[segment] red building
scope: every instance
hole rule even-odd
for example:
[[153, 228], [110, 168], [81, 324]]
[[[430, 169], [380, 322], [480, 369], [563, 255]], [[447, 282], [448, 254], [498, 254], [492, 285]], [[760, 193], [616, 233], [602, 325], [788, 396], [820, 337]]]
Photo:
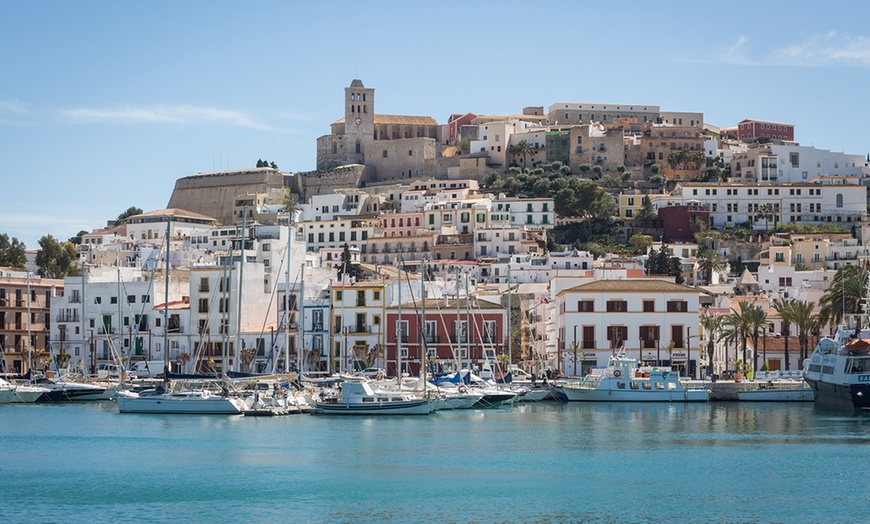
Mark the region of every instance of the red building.
[[[425, 303], [425, 320], [421, 301], [402, 304], [401, 372], [419, 376], [424, 352], [421, 334], [425, 331], [425, 345], [429, 358], [435, 358], [437, 369], [443, 369], [457, 363], [464, 368], [469, 368], [488, 359], [494, 361], [497, 355], [507, 353], [506, 338], [507, 309], [501, 306], [487, 301], [471, 298], [471, 300], [460, 299], [458, 315], [456, 299], [443, 300], [428, 299]], [[386, 345], [385, 350], [386, 372], [388, 376], [397, 376], [399, 362], [397, 333], [398, 307], [386, 308]]]
[[448, 130], [447, 137], [447, 145], [455, 145], [457, 139], [459, 135], [459, 132], [462, 126], [471, 124], [471, 122], [478, 116], [472, 113], [466, 113], [464, 114], [451, 114], [447, 123]]
[[662, 240], [663, 243], [683, 242], [695, 242], [695, 228], [693, 223], [696, 219], [701, 221], [702, 224], [709, 224], [709, 212], [706, 206], [700, 205], [675, 205], [662, 207], [658, 209], [658, 215], [662, 220], [663, 229]]
[[794, 125], [778, 122], [765, 121], [761, 120], [745, 119], [738, 124], [737, 129], [737, 135], [740, 140], [746, 141], [761, 137], [767, 137], [775, 141], [794, 141]]

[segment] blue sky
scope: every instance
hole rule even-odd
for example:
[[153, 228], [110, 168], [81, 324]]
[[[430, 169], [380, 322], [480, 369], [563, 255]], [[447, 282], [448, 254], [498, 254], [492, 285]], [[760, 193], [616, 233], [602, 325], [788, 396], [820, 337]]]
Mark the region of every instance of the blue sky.
[[0, 5], [0, 229], [34, 248], [45, 233], [65, 240], [79, 230], [99, 227], [133, 204], [148, 211], [165, 207], [177, 178], [215, 169], [254, 167], [258, 158], [268, 159], [287, 172], [311, 170], [315, 165], [315, 142], [343, 112], [343, 90], [355, 77], [376, 90], [377, 113], [431, 116], [443, 123], [451, 113], [505, 114], [560, 102], [645, 103], [676, 111], [701, 111], [712, 125], [732, 125], [746, 117], [793, 123], [800, 143], [860, 155], [870, 151], [865, 135], [870, 112], [867, 94], [870, 77], [870, 4], [859, 2], [509, 2], [268, 2], [176, 1], [124, 2], [7, 0]]

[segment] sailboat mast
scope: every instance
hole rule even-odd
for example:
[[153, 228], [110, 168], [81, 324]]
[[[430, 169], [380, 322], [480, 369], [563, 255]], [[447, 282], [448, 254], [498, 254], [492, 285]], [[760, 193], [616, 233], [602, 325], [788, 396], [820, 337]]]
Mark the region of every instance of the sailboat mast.
[[399, 385], [401, 385], [402, 363], [402, 315], [401, 304], [402, 306], [401, 293], [402, 282], [401, 275], [401, 250], [397, 257], [398, 281], [398, 319], [396, 324], [397, 342], [397, 381]]
[[427, 337], [426, 320], [426, 306], [427, 292], [425, 282], [425, 275], [426, 269], [425, 260], [421, 259], [420, 271], [421, 275], [421, 293], [422, 297], [420, 330], [421, 336], [420, 342], [423, 389], [425, 395], [427, 385], [428, 347], [426, 337]]
[[233, 356], [233, 371], [240, 371], [239, 367], [241, 351], [241, 324], [242, 302], [243, 273], [245, 257], [246, 225], [247, 211], [246, 202], [243, 206], [243, 217], [241, 234], [240, 249], [239, 281], [237, 297], [238, 303], [236, 323], [236, 329]]
[[163, 324], [164, 332], [164, 383], [168, 383], [169, 367], [169, 357], [168, 322], [169, 316], [168, 312], [169, 296], [170, 257], [171, 214], [167, 214], [167, 221], [165, 263], [164, 308], [164, 320]]
[[507, 273], [508, 286], [507, 291], [507, 305], [508, 309], [507, 322], [507, 336], [508, 354], [509, 358], [508, 363], [508, 368], [505, 372], [509, 371], [513, 361], [512, 356], [512, 325], [511, 318], [512, 320], [511, 281], [511, 265], [510, 263], [511, 257], [508, 264]]
[[291, 258], [291, 241], [292, 227], [288, 226], [288, 233], [286, 259], [287, 259], [286, 268], [285, 284], [284, 317], [284, 371], [286, 374], [289, 370], [289, 351], [290, 335], [289, 331], [290, 327], [289, 319], [290, 313], [290, 305], [291, 291], [290, 286]]
[[301, 373], [303, 369], [304, 356], [303, 353], [305, 350], [305, 311], [304, 307], [305, 299], [305, 280], [306, 258], [304, 255], [301, 267], [300, 280], [299, 297], [297, 302], [300, 314], [299, 325], [301, 336], [300, 342], [297, 348], [297, 373]]
[[461, 339], [461, 325], [460, 306], [459, 302], [460, 292], [459, 288], [461, 275], [459, 270], [457, 267], [455, 276], [456, 284], [456, 312], [455, 331], [454, 335], [456, 340], [456, 356], [459, 361], [460, 369], [463, 367], [463, 359], [461, 355], [462, 344]]
[[31, 278], [29, 270], [26, 274], [27, 311], [27, 327], [28, 325], [27, 334], [27, 364], [28, 372], [30, 372], [33, 360], [32, 359], [32, 350], [31, 343], [32, 339], [31, 330], [32, 319], [31, 308]]

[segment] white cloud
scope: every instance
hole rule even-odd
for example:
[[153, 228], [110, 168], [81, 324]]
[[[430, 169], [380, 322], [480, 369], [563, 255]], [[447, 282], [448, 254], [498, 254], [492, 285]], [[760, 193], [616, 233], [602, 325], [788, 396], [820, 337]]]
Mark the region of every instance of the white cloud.
[[242, 111], [182, 105], [183, 106], [155, 106], [151, 107], [131, 106], [123, 106], [112, 108], [78, 108], [62, 110], [62, 114], [75, 123], [97, 123], [102, 122], [124, 124], [179, 124], [184, 125], [210, 123], [222, 123], [247, 128], [263, 130], [271, 130], [268, 126], [255, 121], [252, 117]]
[[770, 55], [772, 61], [780, 64], [808, 67], [841, 66], [852, 67], [870, 67], [870, 37], [859, 36], [855, 37], [835, 32], [830, 32], [823, 35], [815, 35], [804, 41], [774, 50]]
[[749, 64], [753, 63], [746, 57], [746, 45], [750, 39], [746, 36], [742, 34], [734, 44], [719, 47], [715, 53], [715, 58], [717, 61], [731, 64]]
[[27, 112], [28, 110], [26, 105], [15, 100], [4, 100], [0, 99], [0, 113], [18, 114]]

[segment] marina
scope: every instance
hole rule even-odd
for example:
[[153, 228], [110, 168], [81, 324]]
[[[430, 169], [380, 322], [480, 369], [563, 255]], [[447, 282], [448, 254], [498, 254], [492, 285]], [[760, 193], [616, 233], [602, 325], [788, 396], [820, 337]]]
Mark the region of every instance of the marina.
[[[13, 453], [6, 453], [0, 487], [8, 503], [0, 507], [3, 522], [50, 521], [106, 523], [130, 519], [156, 521], [434, 522], [703, 521], [854, 522], [863, 520], [862, 469], [853, 467], [870, 436], [870, 417], [826, 410], [807, 403], [532, 403], [497, 409], [446, 410], [424, 417], [281, 417], [120, 415], [112, 402], [3, 405], [0, 438]], [[812, 489], [800, 464], [826, 464], [814, 473], [814, 484], [833, 487], [825, 490]], [[756, 503], [763, 492], [766, 503]]]

